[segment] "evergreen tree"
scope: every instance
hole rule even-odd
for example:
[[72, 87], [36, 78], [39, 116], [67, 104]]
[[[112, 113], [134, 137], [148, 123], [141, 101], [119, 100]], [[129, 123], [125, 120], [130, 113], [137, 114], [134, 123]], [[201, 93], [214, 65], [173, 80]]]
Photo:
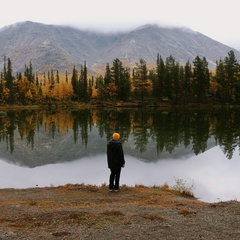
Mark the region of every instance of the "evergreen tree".
[[189, 61], [187, 61], [184, 67], [184, 71], [183, 88], [183, 93], [184, 97], [187, 102], [191, 100], [192, 98], [191, 93], [192, 85], [191, 87], [192, 79], [192, 67]]
[[88, 97], [89, 99], [88, 100], [92, 97], [93, 89], [92, 90], [93, 84], [93, 79], [91, 80], [90, 78], [88, 81]]
[[48, 85], [51, 85], [51, 75], [49, 71], [48, 72], [48, 80], [47, 78], [48, 82]]
[[174, 67], [173, 70], [173, 71], [173, 99], [176, 104], [180, 99], [180, 94], [182, 94], [181, 88], [180, 75], [180, 67], [178, 62], [176, 62]]
[[184, 102], [185, 97], [183, 88], [184, 80], [184, 67], [179, 65], [178, 67], [179, 69], [179, 89], [178, 91], [179, 101]]
[[123, 68], [122, 63], [117, 57], [113, 62], [113, 67], [112, 65], [111, 72], [112, 82], [118, 87], [119, 87], [121, 78], [123, 73]]
[[153, 81], [153, 96], [158, 99], [161, 100], [163, 97], [163, 87], [164, 81], [165, 69], [165, 65], [163, 60], [159, 54], [157, 54], [157, 62], [156, 73], [156, 77]]
[[140, 58], [139, 63], [136, 63], [136, 67], [134, 68], [133, 77], [133, 82], [135, 90], [135, 93], [137, 96], [140, 95], [141, 102], [142, 101], [144, 100], [144, 96], [147, 95], [148, 91], [149, 84], [147, 80], [148, 80], [148, 70], [146, 65], [146, 61]]
[[24, 77], [25, 75], [30, 83], [34, 83], [34, 75], [32, 69], [32, 64], [30, 60], [29, 67], [25, 65], [25, 68]]
[[65, 76], [65, 80], [67, 84], [68, 82], [68, 72], [66, 71]]
[[4, 67], [3, 72], [3, 79], [6, 79], [7, 75], [7, 60], [5, 54], [4, 56], [4, 60], [3, 58], [4, 64], [3, 69]]
[[102, 75], [98, 76], [96, 78], [96, 84], [97, 94], [97, 98], [101, 100], [102, 101], [107, 99], [108, 95], [107, 87], [106, 86], [104, 82], [104, 79]]
[[88, 87], [87, 70], [86, 61], [84, 61], [84, 65], [82, 66], [81, 64], [81, 69], [79, 81], [79, 98], [84, 101], [90, 100], [89, 99], [88, 91]]
[[105, 71], [104, 82], [105, 85], [107, 86], [111, 81], [111, 72], [110, 68], [109, 63], [107, 63]]
[[43, 81], [43, 85], [46, 86], [47, 82], [46, 84], [46, 75], [44, 71]]
[[58, 70], [57, 69], [56, 76], [56, 83], [59, 84], [60, 83], [60, 79]]
[[50, 84], [51, 88], [54, 88], [55, 84], [55, 80], [53, 68], [50, 73]]
[[209, 73], [208, 64], [205, 57], [202, 58], [202, 59], [198, 56], [197, 56], [194, 61], [193, 64], [194, 64], [193, 71], [193, 91], [195, 95], [198, 102], [201, 102], [206, 99], [209, 90], [210, 84], [210, 78]]
[[175, 94], [174, 83], [176, 75], [175, 70], [176, 67], [175, 60], [171, 54], [170, 56], [166, 58], [165, 65], [165, 66], [164, 85], [163, 83], [164, 91], [164, 96], [169, 100], [173, 100]]
[[1, 72], [0, 79], [0, 100], [4, 99], [3, 98], [3, 94], [4, 84], [3, 72]]
[[120, 99], [125, 100], [129, 98], [131, 90], [130, 75], [130, 70], [129, 68], [125, 68], [123, 74], [119, 87], [119, 95]]
[[218, 85], [217, 86], [217, 96], [219, 99], [221, 103], [226, 103], [229, 98], [228, 93], [227, 84], [225, 75], [225, 71], [224, 64], [222, 60], [220, 60], [216, 62], [216, 74], [214, 78], [216, 81]]
[[236, 100], [236, 96], [237, 94], [239, 99], [239, 94], [237, 90], [239, 90], [239, 81], [239, 65], [237, 61], [235, 56], [234, 51], [231, 50], [228, 54], [228, 57], [225, 57], [224, 62], [224, 66], [226, 79], [227, 99], [228, 102], [232, 102], [232, 101]]
[[79, 100], [78, 95], [78, 74], [76, 68], [75, 70], [75, 66], [74, 65], [71, 79], [71, 83], [73, 88], [74, 97], [73, 95], [73, 99], [74, 101], [78, 100], [77, 101]]
[[8, 58], [7, 61], [6, 80], [5, 78], [6, 82], [6, 88], [10, 89], [9, 90], [9, 94], [8, 101], [9, 104], [13, 104], [15, 101], [15, 93], [14, 78], [12, 74], [12, 66], [10, 58]]
[[105, 80], [105, 85], [108, 81], [108, 86], [111, 93], [112, 90], [112, 92], [115, 97], [115, 93], [118, 99], [126, 99], [129, 97], [130, 93], [130, 71], [128, 68], [124, 68], [121, 61], [117, 58], [113, 61], [113, 65], [111, 69], [110, 70], [110, 75], [109, 72], [109, 66], [106, 67]]
[[38, 73], [36, 73], [36, 86], [38, 87], [39, 86], [39, 82]]

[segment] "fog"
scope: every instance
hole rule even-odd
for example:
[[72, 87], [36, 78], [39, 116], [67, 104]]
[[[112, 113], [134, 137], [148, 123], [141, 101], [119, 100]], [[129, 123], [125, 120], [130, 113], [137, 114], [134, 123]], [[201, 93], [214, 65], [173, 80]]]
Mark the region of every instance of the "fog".
[[[137, 184], [142, 184], [146, 186], [161, 186], [166, 183], [172, 188], [176, 183], [176, 179], [181, 179], [190, 187], [193, 183], [194, 187], [192, 190], [195, 196], [201, 200], [207, 202], [214, 202], [232, 200], [236, 200], [240, 198], [239, 184], [240, 180], [240, 176], [239, 172], [240, 164], [239, 154], [236, 150], [231, 160], [226, 159], [222, 151], [219, 147], [215, 147], [203, 153], [186, 159], [173, 160], [169, 159], [166, 160], [162, 159], [154, 163], [145, 162], [130, 156], [125, 156], [126, 160], [126, 167], [122, 169], [120, 183], [123, 185], [133, 186]], [[90, 184], [99, 186], [103, 184], [108, 184], [109, 172], [106, 161], [106, 155], [99, 155], [97, 156], [79, 159], [75, 161], [58, 164], [53, 164], [32, 168], [28, 168], [9, 164], [0, 159], [0, 173], [1, 177], [0, 188], [25, 188], [34, 187], [57, 186], [68, 184]]]

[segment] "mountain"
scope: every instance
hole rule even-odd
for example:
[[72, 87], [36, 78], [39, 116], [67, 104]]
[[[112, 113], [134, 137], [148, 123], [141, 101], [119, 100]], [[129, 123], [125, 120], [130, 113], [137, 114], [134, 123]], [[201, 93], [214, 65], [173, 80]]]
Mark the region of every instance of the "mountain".
[[192, 63], [196, 56], [206, 57], [210, 69], [214, 69], [217, 60], [224, 59], [230, 50], [233, 50], [237, 59], [240, 60], [240, 52], [200, 33], [184, 28], [173, 28], [161, 27], [157, 25], [145, 25], [129, 32], [103, 33], [83, 30], [67, 26], [49, 25], [27, 21], [7, 26], [0, 29], [0, 56], [5, 56], [10, 58], [13, 66], [13, 72], [24, 71], [26, 65], [28, 66], [31, 60], [34, 72], [41, 74], [52, 69], [57, 69], [59, 72], [72, 71], [74, 65], [77, 69], [85, 60], [89, 71], [93, 73], [103, 72], [107, 63], [111, 65], [114, 59], [119, 58], [123, 63], [123, 65], [131, 67], [142, 58], [146, 61], [149, 66], [155, 67], [158, 52], [164, 60], [171, 55], [182, 65], [188, 60]]

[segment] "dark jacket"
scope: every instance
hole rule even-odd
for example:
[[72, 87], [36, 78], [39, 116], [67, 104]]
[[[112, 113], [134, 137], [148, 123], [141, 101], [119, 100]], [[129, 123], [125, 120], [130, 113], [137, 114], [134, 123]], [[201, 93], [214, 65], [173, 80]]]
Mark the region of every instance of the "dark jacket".
[[125, 163], [124, 155], [122, 145], [119, 141], [112, 139], [107, 145], [107, 154], [108, 168], [121, 168]]

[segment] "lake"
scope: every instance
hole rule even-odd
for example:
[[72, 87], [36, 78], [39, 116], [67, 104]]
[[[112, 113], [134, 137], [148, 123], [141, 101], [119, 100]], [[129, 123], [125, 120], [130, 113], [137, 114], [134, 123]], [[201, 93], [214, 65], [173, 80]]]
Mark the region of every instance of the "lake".
[[139, 184], [150, 186], [156, 185], [160, 186], [166, 183], [171, 186], [175, 185], [177, 179], [182, 179], [188, 187], [194, 185], [193, 194], [202, 201], [213, 202], [232, 200], [238, 200], [240, 194], [238, 185], [240, 178], [238, 171], [240, 166], [239, 152], [240, 120], [240, 113], [236, 110], [167, 110], [145, 109], [126, 109], [104, 110], [85, 109], [72, 111], [68, 110], [56, 110], [52, 111], [36, 110], [8, 111], [6, 117], [0, 118], [0, 160], [1, 188], [22, 188], [64, 185], [70, 183], [74, 184], [81, 183], [99, 185], [108, 184], [109, 171], [106, 160], [106, 145], [115, 131], [120, 133], [126, 160], [126, 166], [122, 171], [120, 183], [132, 186]]

